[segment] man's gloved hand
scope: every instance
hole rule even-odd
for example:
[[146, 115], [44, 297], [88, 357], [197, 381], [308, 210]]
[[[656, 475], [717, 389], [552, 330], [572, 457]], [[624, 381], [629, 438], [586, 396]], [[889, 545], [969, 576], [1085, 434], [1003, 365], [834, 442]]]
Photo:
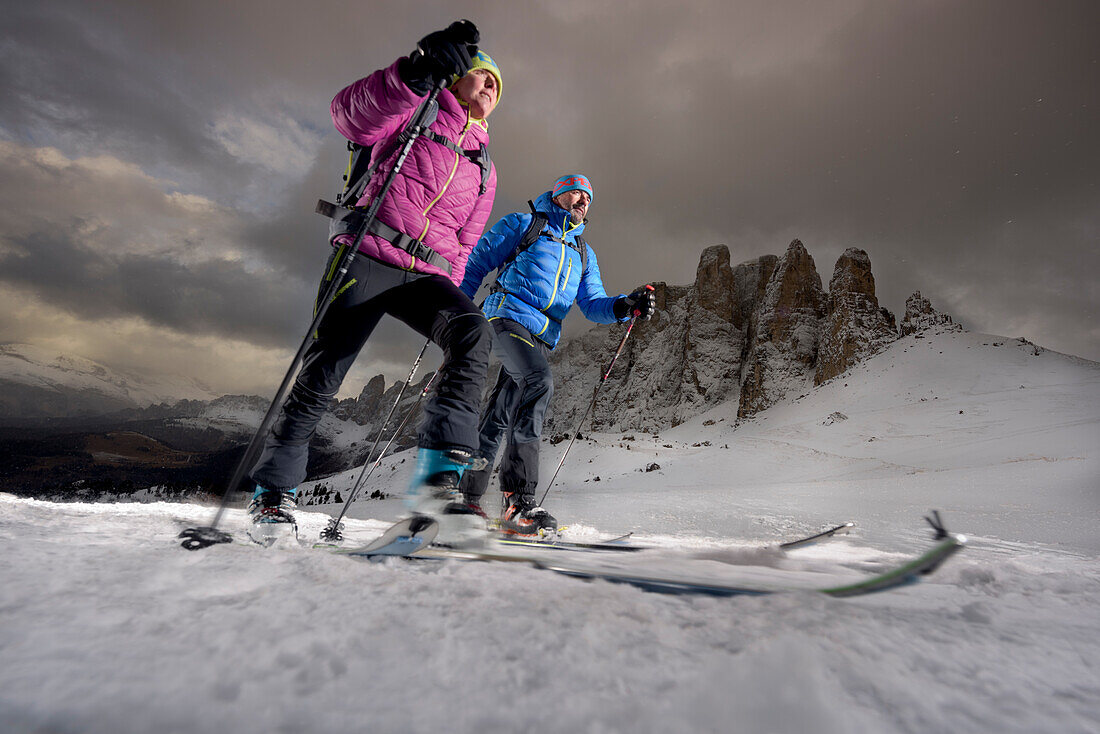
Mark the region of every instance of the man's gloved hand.
[[643, 320], [649, 320], [657, 309], [653, 286], [647, 285], [638, 288], [629, 294], [616, 300], [613, 305], [614, 315], [620, 320], [632, 315], [636, 315]]
[[456, 76], [464, 76], [472, 66], [472, 58], [477, 53], [480, 34], [475, 24], [468, 20], [461, 20], [453, 23], [445, 29], [431, 33], [420, 40], [415, 51], [399, 64], [399, 73], [403, 82], [414, 92], [420, 95], [426, 95], [436, 83], [442, 82], [446, 83]]

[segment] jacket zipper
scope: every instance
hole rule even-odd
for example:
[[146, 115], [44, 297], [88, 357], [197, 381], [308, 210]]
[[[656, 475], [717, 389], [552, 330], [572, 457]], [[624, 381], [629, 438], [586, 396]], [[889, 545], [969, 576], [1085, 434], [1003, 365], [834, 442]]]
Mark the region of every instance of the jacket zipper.
[[[437, 195], [422, 212], [425, 218], [425, 226], [417, 239], [422, 241], [426, 235], [431, 224], [431, 222], [427, 215], [430, 210], [438, 203], [449, 187], [455, 176], [461, 156], [456, 152], [454, 152], [455, 158], [453, 166], [448, 177], [440, 191]], [[456, 144], [461, 147], [467, 134], [472, 126], [472, 120], [467, 109], [467, 119], [466, 124]]]
[[[568, 216], [563, 220], [562, 231], [561, 252], [558, 269], [555, 278], [554, 288], [548, 306], [543, 310], [544, 312], [552, 308], [559, 288], [562, 268], [565, 261], [567, 247], [565, 243], [564, 239], [572, 230], [577, 228], [577, 224], [567, 229], [566, 228], [569, 223]], [[571, 271], [572, 259], [570, 256], [569, 261], [569, 267], [566, 273], [566, 280], [567, 284]]]

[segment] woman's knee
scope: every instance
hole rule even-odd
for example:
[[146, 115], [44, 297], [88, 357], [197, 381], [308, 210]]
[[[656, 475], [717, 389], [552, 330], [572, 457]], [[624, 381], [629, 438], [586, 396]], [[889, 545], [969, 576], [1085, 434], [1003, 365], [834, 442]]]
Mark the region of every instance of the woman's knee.
[[477, 314], [463, 314], [452, 319], [448, 325], [446, 332], [446, 343], [440, 345], [453, 359], [467, 361], [477, 361], [487, 364], [492, 346], [493, 330], [483, 315]]

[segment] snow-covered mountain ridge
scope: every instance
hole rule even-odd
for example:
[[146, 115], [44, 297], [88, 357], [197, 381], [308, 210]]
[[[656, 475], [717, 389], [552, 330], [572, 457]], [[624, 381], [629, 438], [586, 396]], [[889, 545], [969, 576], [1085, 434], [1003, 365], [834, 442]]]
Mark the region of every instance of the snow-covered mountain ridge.
[[112, 369], [88, 359], [59, 354], [55, 351], [27, 344], [2, 344], [0, 348], [0, 417], [63, 417], [104, 414], [132, 408], [144, 408], [158, 403], [173, 402], [184, 399], [207, 400], [215, 398], [216, 394], [196, 380], [171, 376], [150, 376]]

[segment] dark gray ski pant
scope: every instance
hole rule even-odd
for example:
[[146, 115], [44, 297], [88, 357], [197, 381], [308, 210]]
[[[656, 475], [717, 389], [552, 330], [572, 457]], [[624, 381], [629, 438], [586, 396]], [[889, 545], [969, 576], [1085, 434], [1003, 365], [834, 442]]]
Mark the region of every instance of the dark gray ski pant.
[[479, 429], [479, 454], [490, 462], [484, 471], [465, 472], [461, 488], [467, 498], [478, 501], [484, 495], [502, 438], [507, 437], [500, 473], [500, 485], [503, 492], [533, 495], [538, 485], [539, 445], [546, 413], [553, 394], [553, 378], [548, 360], [551, 349], [517, 322], [503, 318], [495, 318], [490, 322], [494, 329], [493, 352], [503, 363], [496, 383], [481, 418]]
[[[445, 276], [420, 274], [390, 266], [360, 254], [353, 260], [346, 277], [308, 348], [301, 370], [266, 441], [265, 447], [249, 477], [263, 488], [285, 490], [298, 486], [306, 477], [309, 441], [331, 400], [336, 396], [343, 380], [364, 345], [384, 314], [390, 314], [442, 348], [444, 359], [434, 393], [424, 402], [417, 440], [421, 448], [477, 450], [478, 443], [478, 413], [493, 336], [488, 323], [476, 306]], [[333, 250], [320, 285], [320, 299], [334, 275], [342, 247]]]

